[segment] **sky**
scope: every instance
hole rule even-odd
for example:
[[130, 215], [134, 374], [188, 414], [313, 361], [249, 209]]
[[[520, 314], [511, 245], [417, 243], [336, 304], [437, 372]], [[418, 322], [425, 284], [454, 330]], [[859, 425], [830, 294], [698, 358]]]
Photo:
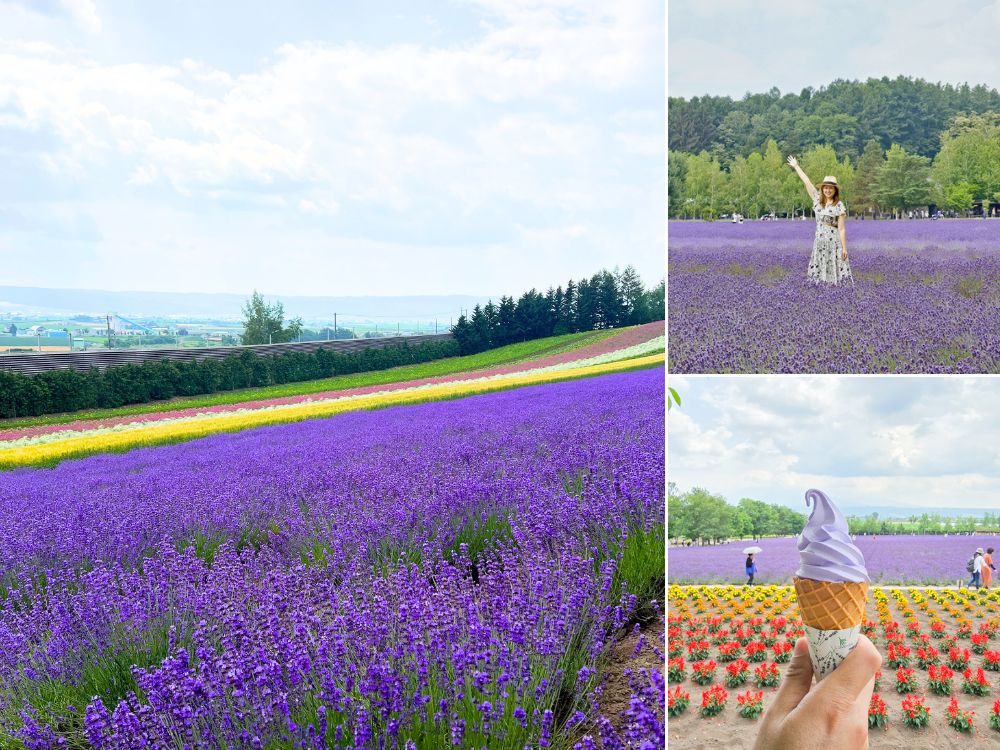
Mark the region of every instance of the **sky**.
[[922, 78], [931, 82], [997, 85], [1000, 80], [1000, 55], [996, 54], [1000, 31], [1000, 0], [880, 0], [839, 0], [818, 3], [799, 0], [670, 0], [668, 16], [668, 94], [687, 98], [708, 94], [741, 98], [748, 92], [761, 93], [777, 86], [782, 93], [798, 93], [807, 86], [817, 88], [836, 79], [863, 80], [872, 77], [905, 75]]
[[649, 287], [662, 279], [664, 248], [664, 10], [657, 0], [463, 0], [409, 3], [234, 0], [176, 0], [160, 3], [119, 0], [0, 0], [0, 285], [67, 288], [285, 294], [290, 295], [513, 294], [632, 264]]
[[806, 511], [802, 496], [812, 486], [823, 490], [840, 506], [863, 510], [865, 506], [927, 507], [936, 511], [953, 507], [1000, 509], [1000, 378], [990, 377], [710, 376], [690, 377], [670, 375], [669, 383], [681, 396], [681, 405], [668, 414], [668, 477], [684, 492], [698, 485], [735, 503], [745, 496]]

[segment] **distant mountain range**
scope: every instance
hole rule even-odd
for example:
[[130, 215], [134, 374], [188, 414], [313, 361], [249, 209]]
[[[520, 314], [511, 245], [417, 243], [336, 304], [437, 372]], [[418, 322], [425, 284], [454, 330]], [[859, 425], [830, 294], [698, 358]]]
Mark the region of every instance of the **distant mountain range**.
[[[0, 313], [19, 313], [33, 315], [105, 314], [110, 312], [138, 317], [184, 317], [241, 318], [241, 311], [249, 295], [166, 292], [114, 291], [0, 286]], [[286, 319], [298, 316], [307, 319], [332, 319], [335, 312], [341, 320], [391, 320], [440, 319], [445, 323], [478, 304], [485, 304], [490, 298], [470, 295], [329, 297], [303, 296], [277, 296], [264, 293], [268, 303], [279, 299], [283, 303]], [[499, 294], [493, 300], [499, 303]]]

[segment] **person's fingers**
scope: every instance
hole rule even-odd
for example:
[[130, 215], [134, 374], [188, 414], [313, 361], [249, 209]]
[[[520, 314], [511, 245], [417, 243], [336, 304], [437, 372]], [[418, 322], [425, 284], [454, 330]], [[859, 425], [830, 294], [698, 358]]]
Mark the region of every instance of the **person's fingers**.
[[847, 711], [851, 708], [873, 680], [875, 673], [881, 664], [883, 658], [868, 638], [861, 634], [856, 646], [840, 665], [819, 684], [809, 699], [809, 703]]
[[799, 704], [809, 691], [812, 685], [813, 671], [809, 655], [807, 639], [803, 637], [796, 642], [791, 661], [772, 706], [772, 712], [779, 718], [785, 716]]

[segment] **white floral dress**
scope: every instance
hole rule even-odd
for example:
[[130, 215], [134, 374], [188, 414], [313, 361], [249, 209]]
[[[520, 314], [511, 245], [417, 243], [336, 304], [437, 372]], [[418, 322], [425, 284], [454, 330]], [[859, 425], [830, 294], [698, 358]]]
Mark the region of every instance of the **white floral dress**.
[[813, 208], [816, 220], [816, 231], [814, 244], [807, 271], [807, 277], [812, 281], [836, 284], [849, 278], [853, 283], [853, 277], [849, 262], [842, 257], [843, 250], [838, 229], [839, 216], [846, 214], [846, 208], [842, 202], [820, 206], [820, 197], [818, 192], [813, 201]]

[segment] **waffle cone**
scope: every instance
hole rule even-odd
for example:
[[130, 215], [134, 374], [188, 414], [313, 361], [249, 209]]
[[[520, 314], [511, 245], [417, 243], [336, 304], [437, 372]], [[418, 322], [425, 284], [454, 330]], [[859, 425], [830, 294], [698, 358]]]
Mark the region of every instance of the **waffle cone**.
[[841, 630], [859, 625], [863, 622], [868, 586], [867, 582], [825, 582], [793, 577], [801, 619], [804, 624], [822, 630]]

